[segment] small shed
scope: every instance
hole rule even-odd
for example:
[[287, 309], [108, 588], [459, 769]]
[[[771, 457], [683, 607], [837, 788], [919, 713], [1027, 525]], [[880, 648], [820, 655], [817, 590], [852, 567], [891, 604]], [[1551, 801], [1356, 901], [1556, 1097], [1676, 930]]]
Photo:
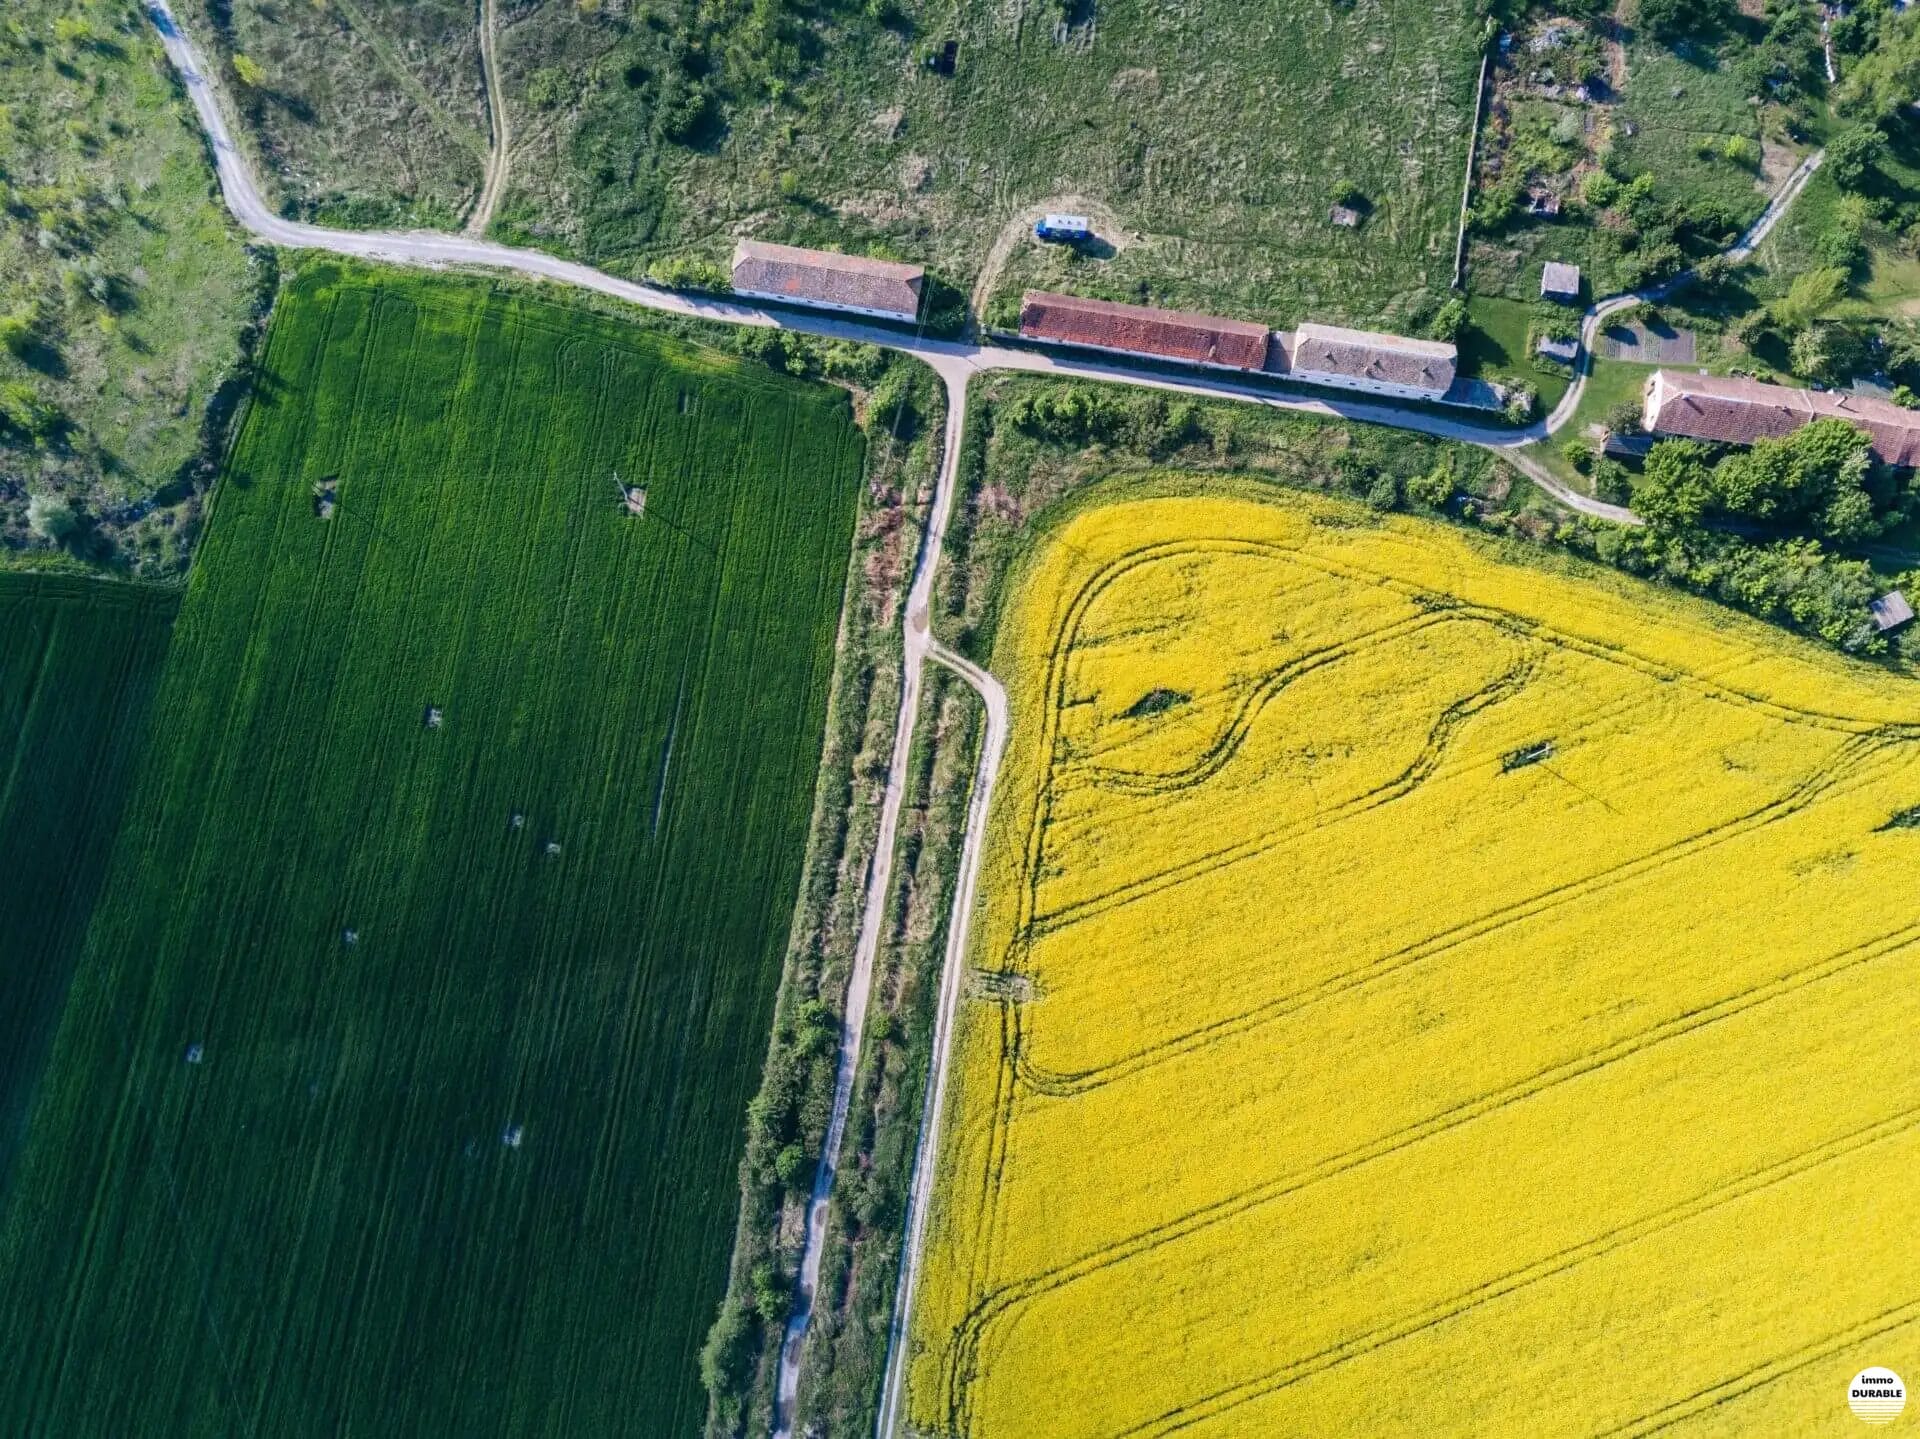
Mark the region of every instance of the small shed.
[[1887, 633], [1915, 619], [1915, 611], [1902, 592], [1894, 590], [1870, 602], [1869, 615], [1878, 633]]
[[1581, 292], [1581, 272], [1579, 266], [1560, 262], [1547, 262], [1543, 268], [1540, 292], [1543, 298], [1566, 302], [1578, 302]]
[[1559, 338], [1544, 335], [1539, 338], [1536, 348], [1539, 355], [1544, 358], [1571, 365], [1577, 360], [1580, 349], [1578, 338]]
[[1603, 452], [1606, 457], [1624, 461], [1645, 461], [1656, 441], [1656, 436], [1641, 433], [1622, 433], [1612, 432], [1606, 436], [1603, 446]]
[[1361, 223], [1362, 217], [1358, 211], [1345, 205], [1337, 204], [1331, 208], [1329, 218], [1333, 225], [1348, 228], [1357, 228]]

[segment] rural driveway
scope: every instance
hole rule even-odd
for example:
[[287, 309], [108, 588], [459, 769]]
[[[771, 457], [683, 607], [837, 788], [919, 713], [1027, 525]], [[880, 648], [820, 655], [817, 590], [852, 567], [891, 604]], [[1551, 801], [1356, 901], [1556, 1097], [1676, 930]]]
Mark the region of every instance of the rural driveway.
[[[782, 1343], [777, 1385], [776, 1436], [787, 1439], [821, 1259], [824, 1230], [864, 1032], [873, 968], [891, 880], [893, 853], [925, 664], [930, 658], [952, 669], [977, 692], [986, 711], [986, 729], [955, 885], [934, 1050], [910, 1196], [909, 1225], [888, 1355], [881, 1434], [898, 1423], [905, 1350], [903, 1330], [919, 1266], [947, 1075], [948, 1052], [989, 806], [1008, 738], [1007, 694], [991, 674], [937, 645], [930, 628], [931, 590], [955, 496], [969, 380], [974, 372], [1023, 371], [1119, 383], [1400, 428], [1495, 450], [1561, 503], [1585, 515], [1625, 524], [1639, 523], [1632, 511], [1577, 494], [1522, 449], [1550, 437], [1570, 420], [1587, 385], [1592, 343], [1605, 318], [1641, 301], [1662, 299], [1688, 277], [1598, 302], [1584, 316], [1582, 364], [1565, 398], [1545, 419], [1518, 430], [1336, 395], [1301, 395], [1211, 375], [1178, 375], [1120, 362], [945, 340], [802, 312], [782, 312], [645, 285], [550, 255], [449, 232], [348, 232], [285, 219], [269, 209], [224, 114], [211, 74], [165, 0], [147, 0], [146, 8], [208, 137], [225, 202], [238, 223], [262, 240], [291, 248], [317, 249], [372, 261], [437, 268], [468, 266], [502, 270], [594, 291], [642, 308], [722, 323], [774, 327], [904, 351], [927, 363], [941, 378], [947, 394], [946, 447], [905, 613], [902, 697], [859, 938], [848, 984], [833, 1111], [808, 1210], [798, 1294]], [[1825, 157], [1816, 152], [1783, 183], [1760, 218], [1728, 253], [1737, 260], [1747, 258], [1786, 212]], [[496, 142], [503, 159], [506, 139], [504, 106], [496, 106]], [[490, 101], [498, 83], [488, 64]]]

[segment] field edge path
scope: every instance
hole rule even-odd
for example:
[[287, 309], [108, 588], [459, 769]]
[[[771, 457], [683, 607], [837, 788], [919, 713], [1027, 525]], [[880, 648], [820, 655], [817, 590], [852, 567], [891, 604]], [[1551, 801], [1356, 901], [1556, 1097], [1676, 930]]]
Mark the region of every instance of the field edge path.
[[[773, 1432], [776, 1439], [790, 1439], [803, 1350], [817, 1290], [831, 1198], [863, 1042], [873, 971], [890, 893], [897, 827], [903, 806], [925, 663], [930, 654], [945, 658], [931, 637], [931, 591], [957, 489], [966, 414], [967, 374], [945, 374], [947, 413], [940, 466], [905, 610], [902, 683], [895, 735], [868, 882], [862, 921], [846, 990], [833, 1105], [809, 1203], [794, 1308], [784, 1329], [777, 1372]], [[978, 860], [963, 847], [962, 868]], [[997, 691], [1000, 687], [983, 671], [975, 672]], [[980, 682], [962, 673], [980, 691]]]

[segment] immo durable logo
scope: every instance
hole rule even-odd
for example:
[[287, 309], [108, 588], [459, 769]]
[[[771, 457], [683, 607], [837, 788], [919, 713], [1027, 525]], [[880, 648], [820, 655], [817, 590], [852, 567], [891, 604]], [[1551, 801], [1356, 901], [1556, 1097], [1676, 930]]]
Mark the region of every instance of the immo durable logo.
[[1906, 1393], [1903, 1381], [1891, 1370], [1875, 1365], [1856, 1374], [1848, 1386], [1848, 1402], [1853, 1414], [1867, 1422], [1877, 1424], [1889, 1423], [1900, 1415], [1906, 1404]]

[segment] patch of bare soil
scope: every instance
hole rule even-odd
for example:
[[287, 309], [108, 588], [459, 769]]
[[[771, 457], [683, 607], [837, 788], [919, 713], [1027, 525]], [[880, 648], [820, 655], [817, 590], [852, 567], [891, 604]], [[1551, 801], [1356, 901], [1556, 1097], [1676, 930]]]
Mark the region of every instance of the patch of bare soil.
[[1763, 137], [1761, 142], [1762, 150], [1761, 178], [1769, 192], [1778, 188], [1800, 163], [1800, 156], [1794, 149], [1773, 139]]

